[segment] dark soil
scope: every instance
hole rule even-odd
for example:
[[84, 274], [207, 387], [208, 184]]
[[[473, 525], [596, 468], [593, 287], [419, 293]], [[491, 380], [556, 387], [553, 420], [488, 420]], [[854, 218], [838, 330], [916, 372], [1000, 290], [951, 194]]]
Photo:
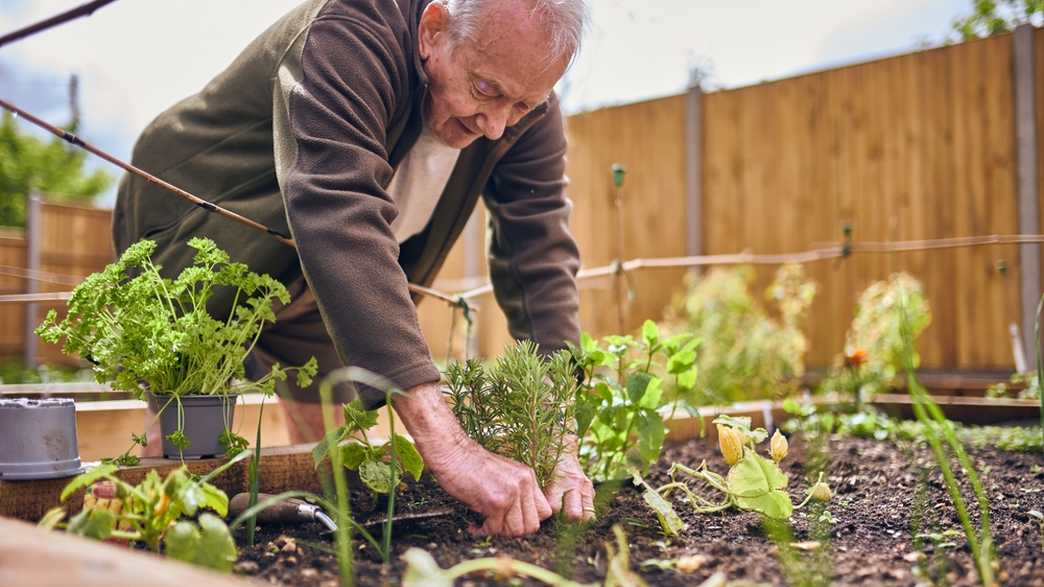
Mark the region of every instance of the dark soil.
[[[798, 511], [792, 519], [792, 539], [773, 542], [756, 514], [733, 511], [696, 515], [678, 500], [674, 506], [689, 526], [680, 536], [669, 540], [662, 537], [655, 516], [643, 503], [639, 491], [628, 483], [616, 488], [602, 487], [598, 520], [587, 529], [548, 520], [538, 533], [525, 539], [474, 538], [467, 529], [476, 519], [458, 506], [455, 515], [395, 525], [393, 564], [386, 570], [372, 546], [356, 542], [356, 576], [360, 585], [398, 585], [404, 566], [398, 557], [412, 545], [428, 550], [443, 568], [470, 558], [506, 555], [556, 570], [582, 582], [599, 582], [605, 577], [606, 558], [604, 543], [612, 538], [612, 524], [621, 524], [629, 539], [632, 566], [652, 585], [697, 585], [715, 572], [724, 572], [729, 580], [798, 585], [817, 584], [853, 585], [978, 584], [964, 535], [943, 483], [927, 450], [859, 439], [831, 439], [823, 449], [793, 438], [790, 455], [784, 462], [795, 504], [815, 479], [813, 473], [823, 468], [835, 495], [830, 504], [815, 504]], [[997, 575], [1005, 585], [1044, 585], [1044, 529], [1028, 512], [1044, 510], [1044, 456], [983, 450], [971, 452], [990, 499], [992, 529], [1000, 566]], [[263, 527], [255, 547], [243, 550], [236, 572], [287, 585], [335, 587], [337, 562], [329, 552], [333, 540], [316, 525], [292, 527]], [[727, 471], [712, 441], [695, 441], [665, 450], [662, 466], [647, 477], [652, 485], [667, 483], [666, 464], [676, 461], [695, 466], [705, 459], [714, 471]], [[429, 482], [403, 493], [401, 511], [417, 511], [454, 503]], [[695, 568], [688, 573], [641, 563], [686, 556]], [[494, 577], [471, 576], [465, 584], [500, 584]], [[977, 521], [973, 493], [965, 486], [965, 500]]]

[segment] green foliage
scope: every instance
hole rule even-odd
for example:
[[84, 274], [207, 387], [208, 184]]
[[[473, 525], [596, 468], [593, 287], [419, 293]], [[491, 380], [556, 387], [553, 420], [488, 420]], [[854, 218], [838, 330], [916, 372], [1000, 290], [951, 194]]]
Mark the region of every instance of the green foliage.
[[[884, 441], [926, 443], [925, 425], [917, 420], [904, 420], [893, 418], [871, 406], [864, 406], [859, 412], [818, 410], [810, 404], [802, 404], [794, 400], [786, 400], [783, 408], [794, 417], [786, 421], [781, 427], [789, 433], [820, 434], [831, 434]], [[1028, 426], [971, 426], [949, 421], [945, 425], [953, 429], [957, 436], [964, 444], [978, 449], [990, 448], [1004, 451], [1033, 453], [1043, 451], [1044, 447], [1038, 427]]]
[[[789, 519], [795, 508], [787, 492], [788, 477], [773, 460], [763, 457], [757, 453], [756, 446], [768, 436], [763, 429], [751, 429], [749, 418], [733, 418], [726, 416], [720, 416], [713, 421], [719, 426], [719, 434], [736, 432], [742, 440], [742, 456], [730, 468], [725, 477], [711, 470], [705, 462], [694, 469], [675, 462], [668, 471], [672, 481], [658, 488], [656, 492], [667, 499], [672, 493], [680, 493], [696, 513], [709, 513], [725, 510], [733, 507], [743, 510], [756, 512], [769, 519], [782, 520]], [[708, 488], [721, 495], [716, 499], [708, 498], [702, 493]], [[798, 507], [805, 505], [813, 496], [814, 485], [805, 500]], [[685, 480], [696, 481], [695, 487]]]
[[[93, 468], [70, 481], [61, 493], [62, 502], [79, 489], [89, 488], [84, 500], [84, 507], [64, 526], [67, 532], [101, 540], [118, 538], [142, 545], [157, 553], [163, 547], [169, 556], [199, 565], [227, 572], [236, 559], [236, 549], [228, 529], [221, 519], [228, 512], [228, 499], [225, 493], [205, 480], [195, 478], [184, 465], [162, 478], [156, 470], [150, 470], [139, 484], [132, 485], [115, 476], [116, 465], [108, 464]], [[61, 521], [66, 513], [60, 508], [54, 508], [43, 517], [41, 525], [48, 528], [62, 527]], [[96, 495], [102, 480], [108, 485], [106, 496]], [[212, 510], [217, 516], [202, 511]], [[190, 520], [198, 516], [198, 523]]]
[[1031, 24], [1038, 27], [1044, 24], [1044, 0], [971, 0], [973, 13], [953, 20], [952, 28], [958, 39], [966, 41], [990, 36], [1010, 31], [1022, 24]]
[[[846, 337], [844, 353], [837, 358], [830, 372], [820, 386], [823, 391], [834, 391], [850, 395], [859, 403], [887, 389], [903, 366], [904, 355], [903, 326], [903, 310], [910, 335], [915, 340], [931, 322], [931, 312], [920, 283], [907, 273], [895, 273], [886, 280], [873, 283], [861, 294], [857, 303], [856, 312]], [[915, 367], [919, 364], [919, 356], [913, 351], [911, 359]], [[905, 299], [905, 310], [900, 306]]]
[[[34, 191], [47, 195], [50, 200], [87, 203], [110, 186], [112, 179], [109, 175], [99, 170], [88, 174], [83, 170], [86, 152], [69, 146], [61, 139], [53, 138], [47, 143], [31, 135], [20, 131], [12, 115], [5, 112], [0, 119], [0, 226], [24, 226], [26, 219], [26, 207], [29, 194]], [[75, 133], [75, 125], [69, 125], [68, 129]]]
[[660, 373], [673, 380], [676, 407], [681, 396], [690, 394], [697, 381], [696, 355], [701, 341], [687, 334], [663, 338], [657, 325], [651, 321], [645, 321], [640, 341], [631, 336], [608, 336], [598, 342], [585, 333], [581, 336], [580, 347], [573, 348], [574, 362], [584, 375], [576, 397], [577, 434], [580, 438], [580, 459], [588, 476], [596, 481], [630, 477], [634, 467], [643, 473], [658, 460], [667, 429], [659, 410], [668, 403]]
[[234, 541], [225, 523], [219, 518], [209, 513], [204, 513], [199, 517], [198, 522], [183, 520], [178, 522], [168, 531], [164, 540], [165, 552], [168, 557], [223, 572], [229, 572], [237, 559], [237, 552]]
[[[150, 260], [156, 244], [145, 239], [131, 246], [117, 261], [86, 278], [73, 292], [65, 319], [60, 320], [53, 309], [35, 332], [50, 344], [64, 340], [63, 352], [92, 360], [95, 380], [143, 399], [146, 390], [161, 396], [171, 396], [177, 404], [183, 394], [226, 395], [256, 390], [271, 396], [277, 381], [286, 380], [288, 371], [297, 370], [297, 384], [307, 386], [318, 369], [314, 358], [298, 368], [286, 368], [276, 365], [257, 381], [246, 380], [244, 363], [265, 324], [276, 321], [272, 306], [275, 301], [290, 302], [286, 288], [272, 277], [250, 272], [245, 264], [231, 262], [229, 256], [208, 239], [194, 238], [188, 244], [197, 251], [193, 264], [173, 280], [161, 276], [159, 267]], [[205, 307], [217, 288], [233, 288], [235, 302], [227, 320], [216, 320]], [[247, 442], [228, 433], [222, 439], [229, 450], [241, 449]], [[179, 448], [187, 448], [188, 442], [180, 428], [167, 438]]]
[[653, 488], [648, 485], [637, 470], [633, 470], [633, 484], [642, 488], [643, 501], [653, 510], [657, 517], [664, 535], [673, 537], [678, 535], [686, 528], [686, 524], [680, 518], [669, 501]]
[[492, 364], [484, 365], [476, 361], [451, 364], [446, 373], [454, 413], [466, 433], [490, 451], [520, 462], [532, 468], [541, 487], [548, 487], [560, 458], [567, 447], [568, 439], [574, 432], [577, 383], [569, 351], [561, 351], [548, 358], [540, 357], [535, 343], [522, 341], [509, 348]]
[[1041, 394], [1038, 373], [1035, 371], [1026, 371], [1028, 372], [1015, 373], [1011, 375], [1008, 382], [1001, 382], [990, 386], [986, 392], [986, 396], [992, 398], [997, 398], [1014, 397], [1020, 399], [1041, 399]]
[[800, 327], [815, 295], [816, 285], [806, 280], [800, 265], [786, 265], [779, 269], [773, 282], [766, 292], [766, 297], [773, 302], [779, 319], [773, 317], [749, 290], [755, 273], [750, 267], [712, 269], [702, 277], [691, 276], [686, 294], [675, 305], [678, 327], [704, 342], [697, 357], [700, 380], [688, 397], [692, 404], [725, 404], [748, 399], [782, 397], [796, 390], [804, 371], [804, 358], [808, 342]]
[[[423, 472], [423, 459], [412, 442], [401, 435], [394, 434], [391, 441], [378, 444], [371, 443], [365, 431], [376, 425], [378, 420], [378, 410], [365, 410], [359, 399], [344, 405], [345, 425], [331, 431], [327, 434], [341, 453], [341, 460], [345, 468], [358, 471], [361, 481], [374, 492], [380, 494], [389, 494], [404, 474], [408, 474], [418, 482]], [[317, 444], [313, 451], [313, 459], [317, 467], [327, 458], [331, 443], [323, 441]], [[393, 471], [392, 458], [393, 448], [396, 457]], [[356, 434], [362, 435], [362, 439], [348, 438]]]

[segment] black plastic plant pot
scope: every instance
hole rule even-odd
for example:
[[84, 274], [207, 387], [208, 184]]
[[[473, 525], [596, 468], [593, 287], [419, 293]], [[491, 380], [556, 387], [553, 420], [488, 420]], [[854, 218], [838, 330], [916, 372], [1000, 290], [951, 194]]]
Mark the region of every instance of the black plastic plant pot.
[[42, 399], [0, 399], [0, 480], [17, 480], [50, 479], [72, 476], [82, 472], [78, 449], [74, 400], [68, 398]]
[[180, 399], [182, 418], [182, 430], [190, 445], [181, 451], [167, 437], [178, 429], [179, 412], [177, 400], [173, 400], [169, 395], [155, 395], [148, 393], [149, 408], [154, 412], [162, 410], [160, 417], [163, 452], [164, 457], [170, 459], [193, 459], [210, 458], [222, 455], [226, 452], [219, 441], [223, 431], [232, 429], [235, 404], [238, 395], [182, 395]]

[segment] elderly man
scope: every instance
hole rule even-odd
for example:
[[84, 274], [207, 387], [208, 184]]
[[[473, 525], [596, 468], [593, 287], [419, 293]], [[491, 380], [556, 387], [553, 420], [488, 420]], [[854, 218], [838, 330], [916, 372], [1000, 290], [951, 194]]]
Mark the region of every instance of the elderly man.
[[[423, 339], [407, 283], [430, 284], [481, 195], [491, 215], [490, 273], [513, 336], [535, 340], [546, 353], [578, 339], [577, 247], [566, 226], [570, 205], [565, 195], [563, 121], [552, 89], [577, 51], [587, 12], [582, 0], [309, 0], [269, 28], [199, 93], [173, 106], [150, 125], [135, 146], [134, 162], [154, 174], [295, 239], [297, 250], [177, 199], [130, 175], [121, 183], [114, 219], [114, 239], [120, 252], [142, 237], [157, 241], [158, 261], [173, 275], [190, 262], [187, 240], [200, 234], [210, 237], [240, 260], [289, 284], [293, 299], [259, 340], [253, 363], [261, 370], [273, 362], [298, 365], [314, 354], [323, 373], [349, 363], [382, 374], [407, 392], [392, 402], [438, 483], [449, 493], [486, 517], [480, 532], [518, 536], [535, 531], [543, 520], [562, 507], [573, 520], [592, 516], [593, 488], [578, 466], [574, 451], [562, 459], [554, 482], [542, 493], [530, 468], [487, 452], [463, 433], [437, 388], [440, 377]], [[322, 429], [316, 390], [280, 390], [295, 442], [318, 440]], [[379, 405], [383, 395], [365, 387], [358, 391], [369, 406]], [[232, 300], [218, 299], [211, 312], [227, 313]]]

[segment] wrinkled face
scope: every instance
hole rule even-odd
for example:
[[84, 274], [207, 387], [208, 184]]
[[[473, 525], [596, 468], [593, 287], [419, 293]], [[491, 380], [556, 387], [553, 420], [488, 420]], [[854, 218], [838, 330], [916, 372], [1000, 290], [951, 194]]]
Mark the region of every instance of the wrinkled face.
[[419, 25], [419, 50], [431, 85], [426, 114], [427, 125], [442, 142], [454, 148], [464, 148], [482, 135], [492, 140], [500, 138], [506, 128], [515, 124], [534, 108], [546, 100], [568, 65], [568, 56], [550, 61], [547, 49], [548, 37], [543, 23], [530, 15], [526, 0], [506, 0], [496, 4], [480, 17], [475, 39], [454, 40], [447, 28], [451, 17], [442, 2], [434, 1], [426, 7]]

